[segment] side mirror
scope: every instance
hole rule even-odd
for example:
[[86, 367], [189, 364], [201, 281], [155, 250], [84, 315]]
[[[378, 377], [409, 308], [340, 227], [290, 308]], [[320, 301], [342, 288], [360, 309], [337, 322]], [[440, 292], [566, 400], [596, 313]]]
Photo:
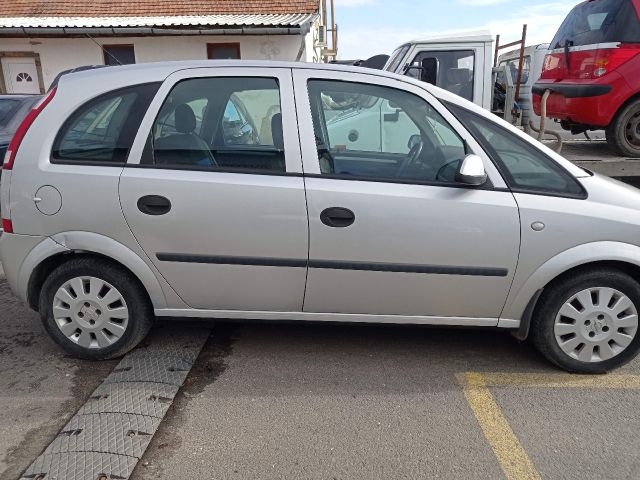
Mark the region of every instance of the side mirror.
[[438, 59], [434, 57], [426, 57], [421, 62], [421, 80], [427, 83], [435, 85], [437, 84], [438, 70]]
[[408, 147], [410, 151], [415, 145], [417, 145], [422, 142], [422, 136], [418, 134], [413, 134], [415, 135], [411, 135], [408, 141], [407, 147]]
[[465, 157], [461, 163], [456, 173], [456, 177], [455, 178], [457, 182], [473, 186], [480, 186], [485, 184], [488, 178], [484, 166], [483, 160], [478, 156], [474, 154], [470, 154]]

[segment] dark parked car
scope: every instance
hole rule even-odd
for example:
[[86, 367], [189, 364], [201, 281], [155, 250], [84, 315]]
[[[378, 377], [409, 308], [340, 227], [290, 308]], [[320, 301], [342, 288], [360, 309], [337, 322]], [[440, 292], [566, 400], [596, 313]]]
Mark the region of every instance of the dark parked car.
[[24, 118], [41, 97], [40, 95], [0, 95], [0, 159], [4, 158], [8, 146], [14, 134]]

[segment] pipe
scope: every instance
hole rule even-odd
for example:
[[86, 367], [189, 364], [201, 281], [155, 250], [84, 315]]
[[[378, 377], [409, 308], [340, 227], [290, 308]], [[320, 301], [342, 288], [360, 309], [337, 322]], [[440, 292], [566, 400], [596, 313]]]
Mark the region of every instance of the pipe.
[[539, 129], [534, 125], [532, 120], [529, 120], [529, 126], [534, 132], [538, 133], [537, 140], [541, 142], [545, 134], [555, 137], [558, 143], [554, 150], [558, 153], [562, 152], [563, 142], [562, 138], [559, 132], [551, 131], [546, 131], [547, 102], [550, 95], [551, 91], [547, 89], [544, 93], [542, 97], [541, 104], [541, 116]]

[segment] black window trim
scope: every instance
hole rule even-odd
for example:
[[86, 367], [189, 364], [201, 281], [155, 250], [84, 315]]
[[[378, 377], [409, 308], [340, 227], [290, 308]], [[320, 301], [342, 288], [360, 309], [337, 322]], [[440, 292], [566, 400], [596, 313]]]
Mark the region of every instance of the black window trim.
[[456, 182], [437, 182], [402, 179], [395, 178], [347, 176], [332, 175], [313, 173], [293, 172], [287, 171], [283, 172], [260, 169], [251, 169], [220, 167], [194, 166], [167, 166], [157, 167], [151, 164], [133, 164], [127, 163], [123, 168], [132, 168], [177, 171], [187, 171], [211, 173], [244, 174], [283, 177], [293, 177], [348, 181], [397, 184], [406, 185], [427, 186], [449, 188], [504, 192], [508, 192], [511, 190], [494, 186], [489, 178], [483, 186], [474, 186]]
[[[149, 91], [145, 102], [146, 106], [141, 118], [144, 118], [150, 105], [163, 82], [146, 82], [139, 84], [134, 84], [104, 92], [86, 101], [74, 110], [65, 120], [59, 129], [53, 142], [49, 158], [50, 164], [63, 165], [70, 165], [115, 167], [122, 168], [127, 164], [131, 148], [129, 147], [122, 161], [103, 161], [58, 158], [55, 154], [62, 139], [63, 135], [75, 120], [78, 113], [99, 103], [111, 96], [116, 96], [121, 92], [135, 88], [144, 87], [151, 87], [155, 89]], [[138, 124], [138, 128], [133, 135], [131, 147], [140, 131]], [[134, 104], [134, 107], [140, 101], [139, 97]], [[121, 135], [126, 129], [123, 128]]]
[[[509, 190], [513, 193], [517, 193], [562, 198], [584, 200], [588, 199], [588, 193], [580, 181], [563, 166], [550, 157], [542, 151], [536, 149], [537, 153], [554, 165], [563, 173], [575, 181], [582, 191], [579, 195], [566, 192], [553, 192], [531, 188], [525, 188], [514, 186], [512, 177], [500, 159], [494, 148], [477, 132], [473, 126], [468, 125], [460, 115], [460, 111], [478, 118], [485, 119], [476, 113], [466, 108], [449, 101], [441, 100], [441, 102], [454, 117], [459, 121], [475, 140], [483, 149], [503, 178]], [[510, 134], [510, 132], [496, 123], [496, 127]], [[523, 142], [525, 140], [518, 139]]]

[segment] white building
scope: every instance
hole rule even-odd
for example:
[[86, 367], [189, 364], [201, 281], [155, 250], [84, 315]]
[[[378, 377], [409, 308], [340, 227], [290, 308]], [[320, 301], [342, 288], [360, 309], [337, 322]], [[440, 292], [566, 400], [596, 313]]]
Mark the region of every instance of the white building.
[[117, 2], [106, 0], [21, 0], [6, 2], [0, 10], [0, 93], [43, 93], [61, 71], [87, 65], [111, 65], [172, 60], [236, 58], [313, 61], [320, 61], [322, 44], [318, 40], [321, 21], [320, 0], [175, 0], [171, 2], [160, 0]]

